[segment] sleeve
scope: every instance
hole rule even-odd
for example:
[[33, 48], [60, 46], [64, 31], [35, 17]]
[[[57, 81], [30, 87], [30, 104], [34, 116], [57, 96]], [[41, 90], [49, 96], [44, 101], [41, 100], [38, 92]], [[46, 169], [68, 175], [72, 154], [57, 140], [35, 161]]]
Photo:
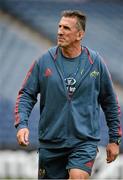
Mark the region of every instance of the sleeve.
[[23, 83], [22, 87], [19, 91], [16, 102], [15, 109], [15, 124], [14, 124], [16, 128], [23, 128], [28, 126], [28, 120], [31, 112], [34, 106], [37, 101], [37, 96], [39, 92], [39, 67], [37, 61], [35, 61], [30, 68]]
[[107, 124], [109, 131], [109, 142], [119, 142], [119, 141], [121, 138], [122, 134], [121, 123], [120, 124], [121, 114], [120, 107], [118, 103], [118, 99], [115, 92], [113, 84], [111, 77], [111, 76], [108, 69], [106, 65], [102, 60], [102, 57], [101, 59], [101, 69], [102, 69], [100, 85], [100, 96], [101, 106], [106, 118]]

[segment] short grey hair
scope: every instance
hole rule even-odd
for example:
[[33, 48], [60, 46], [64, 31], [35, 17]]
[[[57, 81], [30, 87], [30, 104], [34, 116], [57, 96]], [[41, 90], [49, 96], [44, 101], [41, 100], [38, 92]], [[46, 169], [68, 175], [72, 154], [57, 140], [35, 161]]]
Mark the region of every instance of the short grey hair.
[[85, 14], [82, 12], [78, 10], [64, 10], [66, 11], [62, 11], [62, 15], [61, 13], [62, 17], [76, 17], [77, 19], [77, 28], [78, 30], [82, 30], [85, 31], [86, 25], [86, 19], [87, 19]]

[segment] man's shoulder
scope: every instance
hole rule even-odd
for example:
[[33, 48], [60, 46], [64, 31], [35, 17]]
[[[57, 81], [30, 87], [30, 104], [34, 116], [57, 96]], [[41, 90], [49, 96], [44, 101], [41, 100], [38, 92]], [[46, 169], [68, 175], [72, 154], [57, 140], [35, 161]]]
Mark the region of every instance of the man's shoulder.
[[58, 46], [54, 46], [50, 48], [39, 57], [38, 59], [39, 63], [41, 61], [43, 61], [47, 59], [48, 60], [52, 58], [54, 59], [56, 53], [57, 47]]
[[98, 52], [88, 47], [84, 47], [88, 50], [88, 52], [93, 60], [95, 60], [99, 54]]
[[103, 63], [103, 58], [100, 54], [99, 52], [87, 47], [84, 48], [87, 48], [88, 52], [89, 55], [94, 63]]
[[58, 47], [59, 46], [53, 46], [49, 48], [48, 51], [49, 52], [56, 53], [56, 51]]

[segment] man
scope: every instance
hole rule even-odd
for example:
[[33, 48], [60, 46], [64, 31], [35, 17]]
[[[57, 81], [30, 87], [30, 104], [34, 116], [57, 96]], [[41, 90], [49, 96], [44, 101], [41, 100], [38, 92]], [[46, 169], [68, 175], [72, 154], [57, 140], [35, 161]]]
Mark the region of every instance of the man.
[[15, 125], [17, 128], [17, 139], [19, 144], [26, 147], [29, 143], [29, 136], [28, 121], [31, 111], [37, 100], [37, 94], [40, 93], [40, 109], [39, 132], [39, 179], [88, 179], [91, 174], [92, 168], [97, 152], [97, 148], [100, 137], [99, 117], [100, 107], [101, 106], [105, 114], [107, 123], [109, 130], [109, 143], [106, 148], [107, 154], [107, 163], [114, 161], [119, 153], [119, 143], [122, 135], [119, 117], [120, 115], [120, 111], [110, 75], [107, 68], [99, 54], [81, 45], [81, 41], [85, 34], [86, 15], [79, 11], [64, 11], [60, 20], [58, 30], [57, 47], [52, 48], [37, 61], [33, 64], [19, 93], [16, 104], [15, 112], [16, 118]]

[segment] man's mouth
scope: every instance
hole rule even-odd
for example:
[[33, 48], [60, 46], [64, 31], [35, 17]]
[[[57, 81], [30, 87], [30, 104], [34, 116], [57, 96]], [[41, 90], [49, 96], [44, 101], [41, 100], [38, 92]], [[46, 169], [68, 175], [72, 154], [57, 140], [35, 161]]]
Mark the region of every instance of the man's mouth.
[[60, 41], [64, 41], [64, 38], [63, 37], [59, 37], [58, 35], [58, 40]]

